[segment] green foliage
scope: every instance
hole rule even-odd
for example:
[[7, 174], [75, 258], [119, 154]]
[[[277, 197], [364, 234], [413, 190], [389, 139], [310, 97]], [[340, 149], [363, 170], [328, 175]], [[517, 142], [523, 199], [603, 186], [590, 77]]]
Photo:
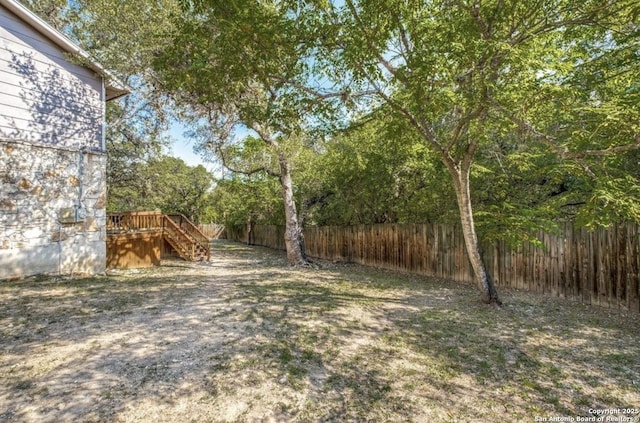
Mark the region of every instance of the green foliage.
[[257, 175], [252, 177], [245, 177], [237, 175], [230, 178], [218, 181], [211, 195], [211, 199], [217, 221], [224, 223], [228, 227], [243, 227], [249, 222], [260, 224], [280, 224], [284, 221], [282, 199], [278, 182], [272, 178]]
[[576, 216], [577, 222], [589, 228], [594, 228], [600, 226], [610, 226], [611, 224], [623, 221], [640, 221], [640, 186], [639, 177], [632, 175], [623, 175], [616, 177], [612, 177], [597, 179], [586, 201], [584, 206], [580, 208]]
[[[173, 42], [160, 50], [154, 61], [154, 66], [165, 89], [171, 92], [182, 106], [186, 106], [198, 117], [223, 120], [210, 123], [214, 126], [224, 122], [230, 126], [243, 125], [254, 130], [256, 122], [273, 130], [288, 133], [305, 119], [311, 104], [301, 91], [293, 89], [283, 82], [303, 77], [305, 65], [301, 58], [304, 54], [292, 21], [286, 17], [286, 12], [278, 3], [248, 0], [226, 4], [213, 3], [208, 7], [202, 7], [184, 13], [175, 19], [176, 30], [169, 33]], [[213, 134], [217, 128], [210, 128]]]
[[[281, 174], [283, 159], [293, 176], [295, 194], [307, 224], [340, 225], [388, 222], [449, 222], [458, 218], [463, 197], [455, 195], [467, 172], [475, 221], [480, 238], [534, 242], [537, 229], [552, 230], [563, 220], [576, 220], [589, 228], [640, 217], [640, 56], [640, 8], [631, 0], [573, 2], [569, 0], [511, 1], [431, 1], [367, 0], [317, 1], [199, 0], [121, 3], [114, 0], [80, 0], [65, 7], [65, 2], [52, 0], [30, 3], [138, 89], [134, 97], [109, 107], [109, 181], [115, 196], [110, 206], [124, 207], [142, 191], [152, 206], [162, 201], [135, 181], [152, 170], [165, 175], [170, 166], [157, 157], [165, 140], [161, 135], [168, 122], [166, 92], [181, 106], [182, 116], [194, 124], [194, 136], [203, 155], [215, 155], [241, 174], [218, 182], [212, 194], [215, 206], [204, 214], [232, 225], [244, 225], [249, 220], [260, 223], [283, 223], [281, 192], [274, 177]], [[171, 186], [194, 177], [166, 175]], [[342, 128], [328, 135], [309, 128]], [[189, 208], [170, 203], [162, 207]]]
[[24, 0], [20, 2], [26, 5], [29, 9], [44, 19], [46, 22], [59, 29], [64, 28], [66, 22], [65, 13], [67, 9], [67, 0]]
[[433, 222], [451, 217], [451, 207], [455, 207], [448, 182], [443, 176], [442, 166], [417, 139], [414, 132], [401, 121], [390, 119], [381, 109], [358, 124], [323, 143], [322, 153], [308, 158], [307, 164], [295, 175], [301, 183], [299, 193], [302, 203], [317, 199], [308, 213], [307, 224], [328, 225], [346, 225], [376, 223]]
[[[530, 239], [535, 229], [553, 229], [558, 219], [575, 217], [576, 213], [591, 215], [592, 221], [605, 222], [615, 215], [634, 217], [636, 176], [620, 178], [612, 157], [639, 147], [638, 72], [638, 9], [632, 1], [620, 0], [612, 8], [599, 0], [577, 3], [563, 0], [549, 0], [533, 3], [516, 1], [484, 2], [416, 2], [348, 0], [341, 2], [314, 3], [308, 6], [308, 25], [324, 25], [322, 32], [338, 31], [337, 42], [318, 37], [322, 60], [337, 84], [375, 93], [373, 98], [408, 123], [424, 144], [446, 167], [459, 191], [458, 204], [462, 207], [467, 201], [464, 195], [465, 171], [471, 169], [470, 189], [479, 231], [482, 237], [515, 240]], [[599, 206], [588, 207], [597, 199]]]
[[306, 165], [297, 173], [299, 201], [310, 203], [307, 224], [346, 224], [388, 222], [421, 222], [449, 220], [458, 213], [448, 172], [470, 161], [471, 197], [479, 236], [485, 239], [504, 239], [512, 243], [532, 241], [538, 229], [552, 231], [561, 220], [577, 219], [587, 225], [605, 225], [619, 219], [637, 219], [638, 190], [637, 149], [640, 117], [637, 7], [627, 1], [616, 1], [616, 7], [605, 7], [597, 0], [578, 5], [571, 1], [551, 0], [530, 4], [519, 2], [412, 2], [362, 1], [296, 3], [296, 17], [317, 40], [311, 69], [318, 77], [330, 77], [337, 90], [346, 93], [371, 92], [375, 95], [348, 99], [362, 111], [386, 105], [352, 128], [325, 141], [316, 156], [308, 156]]
[[150, 159], [146, 162], [134, 163], [130, 165], [131, 170], [135, 177], [120, 185], [109, 185], [108, 212], [144, 210], [160, 210], [164, 213], [182, 213], [194, 222], [202, 222], [214, 220], [216, 216], [212, 208], [213, 198], [210, 191], [213, 180], [212, 174], [202, 166], [191, 167], [187, 165], [181, 159], [165, 156]]

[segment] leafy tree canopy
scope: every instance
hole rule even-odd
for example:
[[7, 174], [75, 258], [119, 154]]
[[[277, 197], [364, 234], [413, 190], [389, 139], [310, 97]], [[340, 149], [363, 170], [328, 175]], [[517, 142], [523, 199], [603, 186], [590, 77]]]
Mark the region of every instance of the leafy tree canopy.
[[125, 184], [111, 186], [108, 199], [108, 211], [160, 210], [164, 213], [182, 213], [194, 222], [203, 222], [215, 219], [215, 212], [212, 207], [211, 191], [213, 180], [211, 173], [201, 165], [195, 167], [186, 165], [181, 159], [164, 155], [150, 159], [146, 162], [132, 163], [130, 171], [136, 176]]

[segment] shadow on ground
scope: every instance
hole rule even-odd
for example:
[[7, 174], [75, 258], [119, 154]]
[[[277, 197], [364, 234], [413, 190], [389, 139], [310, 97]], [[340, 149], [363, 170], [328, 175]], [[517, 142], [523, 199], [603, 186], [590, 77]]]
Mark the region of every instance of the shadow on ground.
[[281, 252], [223, 242], [215, 244], [211, 262], [198, 265], [172, 260], [158, 269], [118, 272], [103, 277], [69, 280], [48, 277], [0, 284], [0, 411], [0, 421], [156, 421], [487, 421], [492, 420], [533, 421], [534, 416], [584, 416], [589, 409], [630, 407], [640, 403], [640, 380], [638, 316], [611, 315], [601, 310], [516, 292], [502, 293], [508, 304], [502, 311], [480, 305], [471, 286], [354, 266], [320, 263], [320, 269], [288, 269]]

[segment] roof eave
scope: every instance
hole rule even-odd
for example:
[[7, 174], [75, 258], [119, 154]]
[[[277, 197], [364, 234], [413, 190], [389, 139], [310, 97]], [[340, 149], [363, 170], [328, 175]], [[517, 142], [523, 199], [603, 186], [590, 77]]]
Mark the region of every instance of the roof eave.
[[112, 101], [127, 95], [131, 92], [131, 88], [124, 86], [113, 86], [113, 79], [109, 85], [105, 84], [105, 101]]
[[90, 68], [98, 74], [105, 78], [107, 92], [112, 94], [107, 94], [106, 100], [109, 101], [123, 96], [131, 92], [131, 88], [122, 82], [98, 62], [92, 59], [90, 55], [45, 21], [32, 12], [27, 8], [15, 0], [0, 0], [0, 4], [26, 22], [39, 32], [66, 52], [80, 57], [86, 67]]

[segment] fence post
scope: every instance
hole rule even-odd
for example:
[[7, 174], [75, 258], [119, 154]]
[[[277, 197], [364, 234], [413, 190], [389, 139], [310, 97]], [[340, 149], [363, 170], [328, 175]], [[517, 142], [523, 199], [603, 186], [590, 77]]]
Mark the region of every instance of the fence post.
[[[485, 245], [487, 264], [499, 286], [539, 292], [546, 295], [579, 299], [583, 302], [640, 312], [640, 245], [638, 225], [632, 223], [589, 232], [566, 222], [562, 232], [556, 236], [541, 232], [537, 235], [547, 246], [544, 250], [528, 242], [513, 248], [504, 240]], [[411, 271], [430, 276], [472, 282], [473, 277], [459, 227], [440, 224], [424, 225], [361, 225], [349, 227], [313, 227], [306, 229], [306, 246], [309, 256], [330, 260], [338, 259], [360, 264]], [[283, 227], [252, 225], [253, 240], [258, 244], [277, 249], [283, 249]], [[236, 238], [246, 235], [241, 229]]]

